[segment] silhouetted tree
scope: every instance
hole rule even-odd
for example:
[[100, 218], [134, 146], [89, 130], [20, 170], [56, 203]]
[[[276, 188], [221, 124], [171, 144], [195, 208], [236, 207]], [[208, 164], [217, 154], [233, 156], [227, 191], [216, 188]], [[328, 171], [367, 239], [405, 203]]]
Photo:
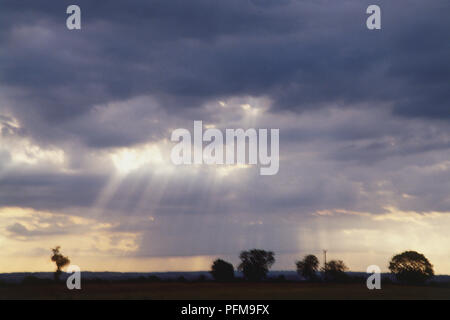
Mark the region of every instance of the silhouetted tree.
[[342, 260], [332, 260], [325, 264], [325, 267], [321, 270], [324, 272], [325, 280], [330, 281], [343, 281], [348, 279], [346, 272], [348, 268]]
[[434, 276], [433, 266], [424, 255], [419, 253], [415, 251], [405, 251], [405, 252], [395, 255], [391, 260], [389, 264], [389, 269], [396, 277], [400, 282], [407, 284], [421, 284]]
[[296, 262], [297, 269], [297, 273], [304, 278], [308, 280], [315, 280], [317, 277], [317, 272], [319, 268], [319, 262], [318, 258], [314, 255], [306, 255], [303, 260], [299, 261]]
[[249, 251], [243, 251], [240, 255], [241, 263], [238, 267], [238, 270], [243, 272], [244, 278], [248, 280], [257, 281], [261, 280], [266, 278], [269, 268], [275, 263], [274, 253], [270, 251], [261, 250], [253, 249]]
[[215, 280], [220, 281], [230, 281], [234, 279], [234, 268], [232, 264], [225, 261], [221, 259], [216, 259], [213, 263], [211, 267], [211, 271], [210, 272]]
[[60, 253], [60, 246], [58, 246], [53, 249], [51, 249], [52, 251], [51, 261], [55, 262], [57, 268], [54, 274], [55, 280], [59, 280], [62, 270], [66, 265], [70, 264], [70, 259], [69, 261], [68, 257], [64, 256]]

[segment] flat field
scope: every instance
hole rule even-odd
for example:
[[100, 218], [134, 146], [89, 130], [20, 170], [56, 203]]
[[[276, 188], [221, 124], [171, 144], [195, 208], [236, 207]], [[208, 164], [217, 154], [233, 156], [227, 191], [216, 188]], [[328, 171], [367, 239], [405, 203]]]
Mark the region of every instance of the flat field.
[[111, 283], [83, 283], [81, 290], [68, 290], [64, 284], [7, 285], [0, 286], [0, 299], [205, 299], [209, 300], [222, 299], [253, 299], [257, 300], [298, 299], [450, 299], [450, 287], [428, 287], [405, 286], [388, 284], [384, 285], [381, 290], [368, 290], [364, 284], [298, 283], [294, 282], [278, 283], [247, 283], [243, 282], [233, 283], [199, 282], [145, 282], [141, 283], [131, 282], [115, 282]]

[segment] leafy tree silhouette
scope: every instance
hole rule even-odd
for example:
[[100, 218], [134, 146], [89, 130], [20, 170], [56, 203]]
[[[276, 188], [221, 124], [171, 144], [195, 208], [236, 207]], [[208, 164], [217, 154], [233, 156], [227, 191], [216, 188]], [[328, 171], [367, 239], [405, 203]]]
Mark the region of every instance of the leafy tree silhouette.
[[348, 268], [342, 260], [332, 260], [325, 264], [325, 265], [323, 269], [321, 270], [324, 272], [325, 280], [330, 281], [344, 281], [348, 279], [348, 277], [346, 273], [345, 273], [348, 269]]
[[69, 261], [68, 257], [64, 256], [60, 253], [60, 246], [58, 246], [53, 249], [51, 249], [52, 251], [51, 261], [55, 262], [57, 268], [54, 274], [55, 281], [59, 281], [60, 276], [63, 268], [69, 264], [70, 264], [70, 259]]
[[241, 263], [238, 267], [238, 270], [243, 272], [245, 279], [253, 281], [258, 281], [266, 278], [269, 268], [275, 263], [274, 253], [270, 251], [261, 250], [257, 249], [253, 249], [249, 251], [242, 251], [240, 255]]
[[317, 272], [319, 268], [319, 262], [318, 258], [314, 255], [306, 255], [303, 260], [299, 261], [296, 262], [297, 269], [297, 273], [304, 278], [311, 281], [312, 280], [316, 280], [317, 278]]
[[211, 267], [211, 271], [210, 272], [215, 280], [220, 281], [232, 281], [234, 278], [234, 268], [232, 264], [225, 261], [221, 259], [216, 259], [213, 263]]
[[424, 255], [419, 253], [415, 251], [406, 251], [402, 253], [395, 255], [391, 260], [389, 264], [389, 269], [396, 277], [400, 282], [407, 284], [422, 284], [426, 281], [434, 276], [433, 266]]

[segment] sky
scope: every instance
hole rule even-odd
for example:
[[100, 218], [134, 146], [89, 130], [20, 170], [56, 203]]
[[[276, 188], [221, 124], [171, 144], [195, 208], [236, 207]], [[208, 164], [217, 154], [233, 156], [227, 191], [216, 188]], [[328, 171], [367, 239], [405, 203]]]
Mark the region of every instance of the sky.
[[[221, 257], [237, 265], [240, 250], [258, 248], [275, 251], [275, 270], [292, 270], [303, 255], [314, 253], [322, 260], [322, 249], [328, 250], [327, 259], [342, 259], [352, 271], [364, 271], [373, 263], [386, 272], [390, 257], [407, 249], [426, 254], [438, 274], [450, 274], [450, 89], [449, 1], [445, 0], [422, 1], [230, 0], [98, 1], [0, 0], [0, 272], [53, 271], [49, 249], [60, 244], [62, 252], [84, 271], [169, 271], [208, 270], [214, 258]], [[174, 166], [170, 159], [172, 131], [177, 128], [193, 129], [193, 120], [201, 120], [205, 126], [219, 128], [278, 128], [280, 132], [280, 168], [276, 175], [260, 176], [258, 166], [208, 165]], [[382, 11], [382, 30], [366, 29], [366, 8], [371, 4], [378, 4]], [[81, 30], [66, 29], [66, 7], [72, 3], [81, 6]]]

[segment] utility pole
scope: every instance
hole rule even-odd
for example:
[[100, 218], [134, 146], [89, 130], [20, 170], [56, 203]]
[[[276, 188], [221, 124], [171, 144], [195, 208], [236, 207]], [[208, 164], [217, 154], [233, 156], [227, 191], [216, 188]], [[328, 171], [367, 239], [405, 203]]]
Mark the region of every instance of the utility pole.
[[327, 250], [323, 250], [324, 256], [324, 266], [325, 268], [327, 263], [326, 256]]

